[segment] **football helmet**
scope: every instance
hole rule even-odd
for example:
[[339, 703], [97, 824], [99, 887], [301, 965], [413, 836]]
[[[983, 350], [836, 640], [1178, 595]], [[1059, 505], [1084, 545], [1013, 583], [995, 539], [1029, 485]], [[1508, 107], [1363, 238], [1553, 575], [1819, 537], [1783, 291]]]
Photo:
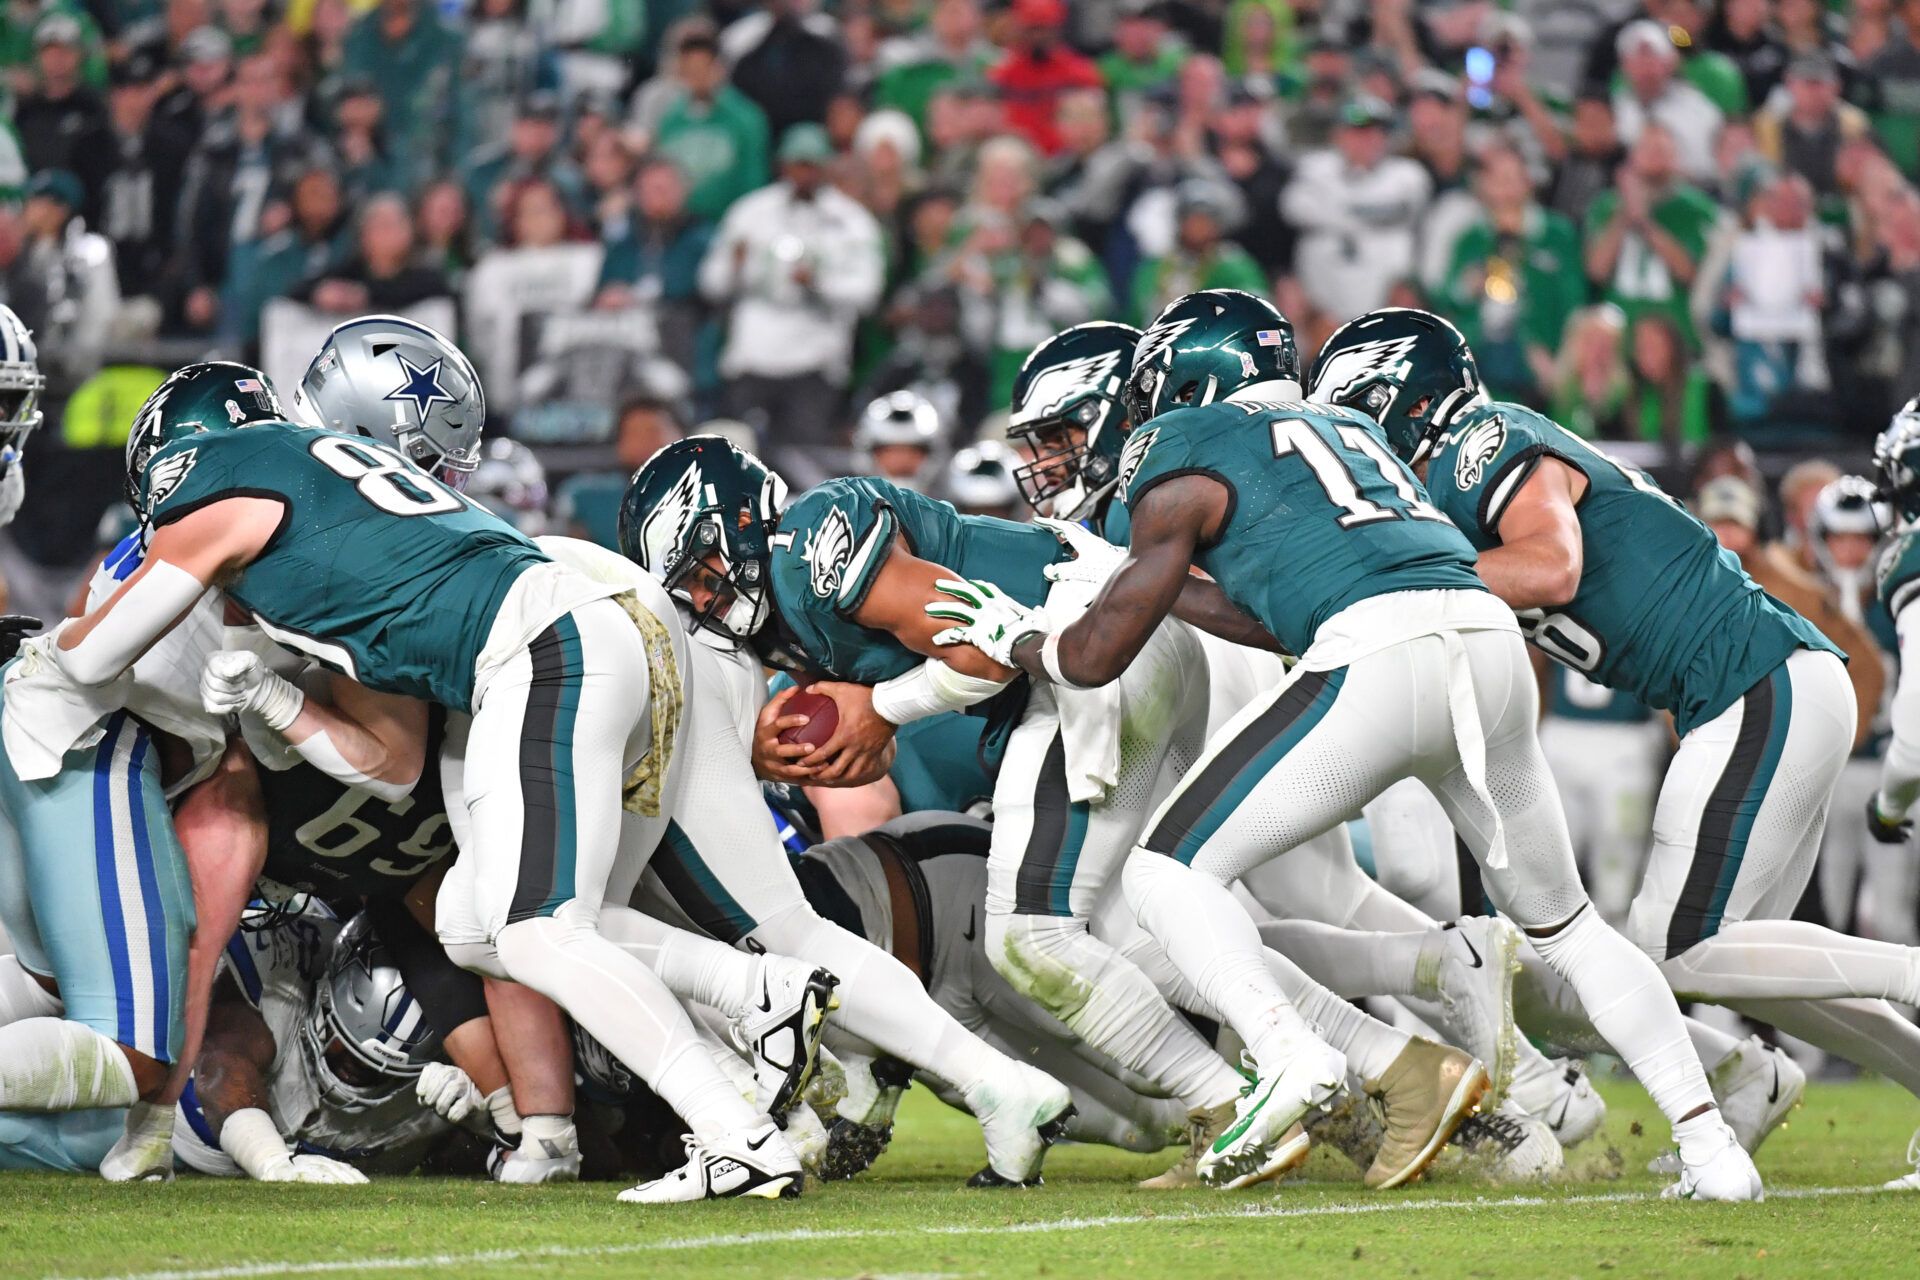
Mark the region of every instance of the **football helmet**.
[[27, 438], [44, 420], [38, 399], [45, 386], [45, 378], [37, 365], [37, 349], [30, 332], [11, 308], [0, 304], [0, 474], [23, 452]]
[[771, 538], [788, 490], [780, 476], [755, 457], [719, 436], [692, 436], [663, 447], [636, 472], [623, 496], [619, 521], [619, 543], [623, 554], [661, 581], [670, 594], [693, 609], [688, 578], [707, 556], [718, 556], [718, 567], [705, 566], [724, 581], [726, 589], [716, 591], [707, 608], [691, 612], [693, 626], [716, 628], [738, 640], [750, 640], [765, 627], [771, 612]]
[[1859, 565], [1847, 566], [1836, 557], [1830, 539], [1833, 535], [1850, 534], [1864, 536], [1876, 544], [1891, 523], [1889, 511], [1878, 501], [1874, 485], [1864, 477], [1849, 474], [1827, 484], [1818, 493], [1808, 519], [1808, 537], [1813, 555], [1822, 576], [1837, 588], [1843, 612], [1859, 613], [1860, 596], [1869, 583], [1872, 572], [1872, 556]]
[[1089, 516], [1116, 485], [1128, 422], [1122, 395], [1141, 333], [1130, 325], [1094, 320], [1065, 330], [1039, 344], [1027, 357], [1014, 381], [1009, 436], [1023, 443], [1034, 459], [1013, 472], [1021, 494], [1034, 508], [1061, 519], [1076, 520]]
[[204, 362], [187, 365], [169, 376], [147, 399], [136, 413], [126, 444], [126, 501], [143, 525], [147, 523], [153, 506], [165, 493], [155, 493], [147, 470], [153, 455], [169, 443], [201, 432], [230, 430], [261, 422], [288, 421], [288, 414], [272, 384], [262, 371], [234, 362]]
[[467, 496], [529, 537], [537, 537], [549, 532], [548, 506], [549, 492], [545, 469], [532, 449], [505, 437], [496, 437], [483, 442], [480, 460], [466, 486]]
[[364, 911], [350, 919], [333, 941], [326, 969], [319, 979], [316, 999], [300, 1033], [301, 1050], [323, 1101], [348, 1113], [370, 1109], [407, 1087], [439, 1053], [441, 1037], [411, 993]]
[[1137, 344], [1125, 394], [1125, 405], [1130, 425], [1135, 428], [1174, 408], [1212, 404], [1243, 388], [1265, 382], [1284, 382], [1286, 399], [1299, 398], [1299, 358], [1292, 325], [1270, 302], [1242, 290], [1210, 289], [1188, 294], [1170, 303], [1143, 333]]
[[1903, 523], [1920, 518], [1920, 395], [1905, 404], [1875, 440], [1874, 457], [1879, 497], [1894, 507]]
[[1321, 348], [1310, 372], [1307, 395], [1311, 402], [1351, 407], [1377, 420], [1385, 430], [1392, 451], [1411, 466], [1424, 460], [1460, 413], [1486, 399], [1474, 356], [1460, 332], [1449, 322], [1426, 311], [1404, 308], [1383, 308], [1358, 317], [1335, 331]]
[[946, 499], [963, 512], [995, 515], [1010, 519], [1018, 519], [1022, 490], [1015, 477], [1018, 458], [1002, 441], [984, 440], [958, 452], [947, 466], [944, 486]]
[[[858, 469], [908, 488], [919, 489], [931, 479], [934, 472], [932, 459], [940, 438], [940, 419], [938, 411], [926, 397], [912, 390], [899, 390], [874, 400], [863, 411], [852, 438]], [[878, 469], [875, 452], [890, 445], [920, 450], [924, 459], [912, 474], [891, 474]]]
[[371, 315], [344, 322], [332, 331], [308, 367], [296, 391], [294, 408], [301, 418], [329, 430], [369, 437], [396, 448], [409, 462], [458, 489], [480, 462], [480, 442], [487, 411], [479, 377], [462, 351], [435, 330], [397, 316]]

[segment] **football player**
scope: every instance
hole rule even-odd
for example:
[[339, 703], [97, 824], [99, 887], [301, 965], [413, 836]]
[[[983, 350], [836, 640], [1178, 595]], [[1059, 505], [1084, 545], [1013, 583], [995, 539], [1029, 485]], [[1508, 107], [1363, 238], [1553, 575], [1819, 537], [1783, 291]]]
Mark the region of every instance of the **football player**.
[[939, 411], [918, 391], [900, 390], [874, 400], [866, 406], [853, 432], [854, 462], [861, 471], [881, 476], [907, 489], [920, 490], [931, 486], [940, 473], [934, 456], [941, 436]]
[[[1476, 572], [1488, 588], [1522, 615], [1531, 642], [1557, 660], [1673, 715], [1680, 742], [1655, 804], [1653, 850], [1628, 919], [1628, 934], [1683, 997], [1725, 1004], [1915, 1087], [1920, 1033], [1887, 1003], [1920, 1001], [1920, 950], [1850, 936], [1791, 916], [1813, 872], [1830, 798], [1857, 731], [1855, 699], [1841, 653], [1818, 629], [1759, 589], [1702, 524], [1640, 472], [1618, 463], [1524, 406], [1487, 402], [1470, 350], [1453, 326], [1423, 311], [1386, 310], [1356, 319], [1330, 338], [1313, 369], [1314, 395], [1375, 415], [1396, 453], [1427, 478], [1434, 503], [1479, 551]], [[1753, 1056], [1731, 1036], [1689, 1021], [1702, 1061], [1744, 1073]], [[1752, 1145], [1784, 1117], [1791, 1089], [1760, 1094], [1755, 1115], [1738, 1117], [1742, 1139]]]
[[[243, 431], [216, 430], [197, 405], [183, 413], [164, 388], [141, 411], [128, 442], [128, 498], [151, 535], [149, 555], [108, 602], [53, 633], [47, 656], [82, 687], [107, 685], [216, 586], [277, 641], [371, 687], [472, 714], [463, 855], [441, 887], [435, 920], [443, 942], [464, 966], [521, 982], [554, 1000], [667, 1096], [684, 1078], [661, 1068], [699, 1050], [680, 1005], [645, 965], [599, 934], [597, 917], [618, 845], [623, 780], [642, 757], [667, 755], [670, 688], [653, 691], [649, 669], [672, 658], [648, 638], [646, 615], [618, 590], [559, 567], [509, 526], [465, 501], [454, 486], [476, 461], [471, 439], [447, 448], [429, 411], [450, 400], [481, 410], [472, 368], [438, 335], [400, 320], [371, 320], [335, 339], [317, 363], [355, 361], [367, 378], [389, 378], [399, 450], [360, 437], [285, 421], [263, 377], [211, 408], [251, 420]], [[726, 1086], [701, 1089], [698, 1070], [685, 1076], [693, 1091], [669, 1099], [706, 1143], [732, 1156], [729, 1192], [767, 1197], [798, 1190], [799, 1166], [776, 1129]], [[284, 680], [254, 687], [276, 720], [297, 719], [300, 692]], [[539, 1127], [565, 1131], [556, 1117], [526, 1117], [527, 1137]]]
[[[1247, 1041], [1260, 1077], [1204, 1163], [1216, 1175], [1257, 1160], [1303, 1112], [1330, 1099], [1346, 1064], [1317, 1039], [1260, 959], [1259, 931], [1226, 886], [1253, 867], [1344, 821], [1393, 781], [1411, 775], [1428, 782], [1481, 861], [1490, 893], [1565, 978], [1673, 1124], [1686, 1166], [1674, 1194], [1746, 1201], [1762, 1194], [1757, 1172], [1717, 1110], [1675, 1004], [1654, 965], [1597, 917], [1580, 886], [1563, 818], [1534, 735], [1536, 687], [1512, 614], [1473, 575], [1474, 551], [1433, 507], [1372, 420], [1349, 410], [1303, 402], [1291, 326], [1268, 302], [1233, 290], [1206, 290], [1172, 302], [1140, 341], [1127, 386], [1130, 433], [1117, 488], [1131, 520], [1130, 553], [1080, 621], [1058, 628], [990, 585], [949, 583], [957, 626], [941, 636], [1065, 688], [1097, 687], [1118, 677], [1178, 602], [1183, 616], [1227, 638], [1298, 653], [1291, 676], [1212, 737], [1206, 753], [1158, 809], [1123, 878], [1129, 904], [1176, 964]], [[1260, 794], [1286, 803], [1245, 805]]]

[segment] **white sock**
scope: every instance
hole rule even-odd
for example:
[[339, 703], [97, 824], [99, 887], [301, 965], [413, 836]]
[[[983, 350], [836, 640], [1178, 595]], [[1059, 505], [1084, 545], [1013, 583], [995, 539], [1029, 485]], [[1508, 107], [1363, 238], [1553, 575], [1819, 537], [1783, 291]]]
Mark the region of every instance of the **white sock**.
[[1260, 935], [1268, 947], [1285, 955], [1318, 982], [1348, 999], [1376, 996], [1436, 996], [1438, 983], [1430, 979], [1423, 985], [1418, 977], [1424, 952], [1431, 945], [1445, 945], [1433, 931], [1414, 933], [1383, 933], [1350, 929], [1304, 920], [1277, 920], [1260, 924]]
[[[551, 998], [614, 1055], [636, 1073], [702, 1137], [752, 1125], [755, 1114], [710, 1060], [687, 1014], [659, 978], [633, 955], [589, 928], [570, 925], [558, 917], [541, 917], [509, 924], [496, 937], [497, 954], [510, 977]], [[535, 1134], [537, 1117], [523, 1117], [523, 1134]]]
[[519, 1149], [542, 1158], [570, 1154], [578, 1150], [577, 1130], [572, 1115], [538, 1114], [522, 1117], [522, 1130]]
[[0, 955], [0, 1027], [29, 1018], [58, 1017], [62, 1011], [62, 1004], [58, 997], [47, 991], [20, 963], [16, 955]]
[[1211, 1008], [1215, 1008], [1241, 1037], [1258, 1064], [1284, 1063], [1301, 1039], [1313, 1034], [1269, 969], [1258, 929], [1243, 907], [1220, 881], [1162, 854], [1136, 849], [1122, 872], [1125, 894], [1141, 925], [1163, 946], [1169, 958]]
[[1673, 1133], [1683, 1161], [1689, 1164], [1701, 1164], [1726, 1147], [1730, 1129], [1717, 1109], [1674, 1123]]
[[1731, 999], [1882, 999], [1905, 1004], [1920, 1004], [1920, 949], [1855, 937], [1799, 920], [1750, 920], [1723, 925], [1717, 934], [1666, 960], [1661, 966], [1679, 997], [1723, 1003]]
[[522, 1121], [516, 1109], [510, 1085], [503, 1085], [486, 1097], [486, 1102], [495, 1130], [503, 1137], [517, 1141], [522, 1132]]
[[1367, 1080], [1378, 1080], [1410, 1042], [1412, 1036], [1373, 1017], [1309, 977], [1287, 957], [1269, 949], [1267, 956], [1269, 969], [1279, 979], [1301, 1015], [1323, 1040], [1346, 1055], [1350, 1070]]
[[124, 1052], [113, 1040], [81, 1024], [51, 1017], [33, 1017], [0, 1028], [0, 1110], [61, 1111], [87, 1108], [131, 1106], [139, 1097], [134, 1075]]
[[602, 906], [600, 933], [643, 961], [680, 1000], [707, 1004], [730, 1018], [744, 1013], [751, 998], [759, 959], [710, 938], [694, 934], [629, 908]]
[[1589, 903], [1584, 905], [1571, 922], [1549, 936], [1535, 936], [1530, 940], [1543, 959], [1575, 989], [1591, 1023], [1638, 1079], [1670, 1122], [1713, 1100], [1703, 1069], [1671, 991], [1653, 961], [1603, 921]]

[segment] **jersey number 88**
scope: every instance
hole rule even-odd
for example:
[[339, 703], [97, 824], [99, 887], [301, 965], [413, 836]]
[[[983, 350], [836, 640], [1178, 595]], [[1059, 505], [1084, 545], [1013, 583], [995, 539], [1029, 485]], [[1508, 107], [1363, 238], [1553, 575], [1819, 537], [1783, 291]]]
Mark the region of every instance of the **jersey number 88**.
[[466, 499], [412, 465], [388, 447], [369, 442], [327, 436], [311, 443], [310, 454], [338, 476], [354, 482], [358, 494], [383, 512], [396, 516], [407, 517], [454, 513], [465, 509]]

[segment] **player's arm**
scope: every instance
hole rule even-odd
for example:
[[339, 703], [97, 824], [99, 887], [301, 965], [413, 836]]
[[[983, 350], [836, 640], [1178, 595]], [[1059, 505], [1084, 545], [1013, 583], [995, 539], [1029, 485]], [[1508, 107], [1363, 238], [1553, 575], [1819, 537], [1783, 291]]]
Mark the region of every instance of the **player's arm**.
[[1231, 643], [1277, 652], [1285, 652], [1280, 642], [1257, 620], [1234, 604], [1213, 579], [1190, 573], [1172, 610], [1174, 617]]
[[203, 705], [210, 714], [239, 716], [248, 741], [273, 750], [284, 747], [344, 785], [364, 788], [390, 804], [409, 795], [424, 771], [428, 713], [426, 704], [410, 697], [374, 691], [338, 673], [327, 673], [314, 694], [266, 668], [257, 654], [242, 650], [226, 650], [210, 655], [200, 678]]
[[1583, 543], [1576, 505], [1585, 488], [1585, 478], [1576, 469], [1552, 457], [1542, 457], [1504, 509], [1494, 530], [1501, 544], [1481, 553], [1475, 568], [1489, 590], [1515, 609], [1560, 607], [1572, 600], [1578, 589], [1583, 571]]
[[1900, 671], [1890, 709], [1891, 736], [1883, 762], [1878, 790], [1869, 802], [1869, 825], [1875, 839], [1890, 843], [1903, 843], [1910, 830], [1910, 813], [1920, 797], [1920, 611], [1909, 602], [1897, 615], [1900, 656]]
[[1189, 571], [1196, 554], [1224, 525], [1230, 491], [1208, 474], [1179, 474], [1153, 485], [1130, 504], [1132, 523], [1128, 557], [1109, 578], [1084, 615], [1058, 633], [1031, 632], [1012, 646], [1012, 658], [1027, 672], [1077, 687], [1101, 686], [1121, 676], [1193, 579]]
[[258, 557], [279, 529], [287, 508], [279, 500], [237, 496], [213, 502], [159, 528], [153, 533], [149, 555], [127, 581], [96, 610], [56, 630], [49, 650], [67, 675], [81, 685], [104, 685], [122, 674], [160, 637], [190, 611], [207, 589], [231, 579]]

